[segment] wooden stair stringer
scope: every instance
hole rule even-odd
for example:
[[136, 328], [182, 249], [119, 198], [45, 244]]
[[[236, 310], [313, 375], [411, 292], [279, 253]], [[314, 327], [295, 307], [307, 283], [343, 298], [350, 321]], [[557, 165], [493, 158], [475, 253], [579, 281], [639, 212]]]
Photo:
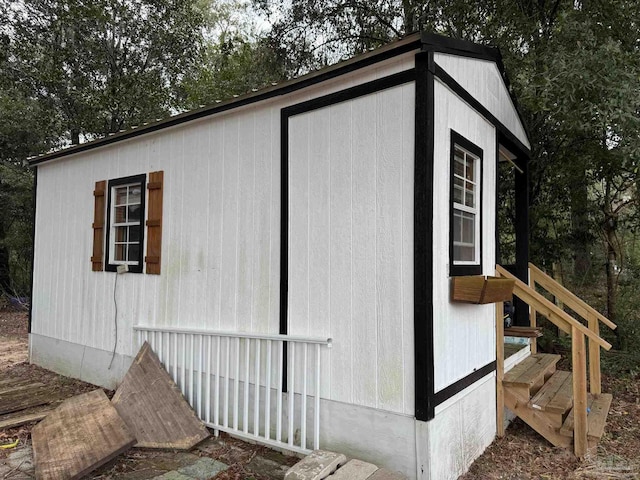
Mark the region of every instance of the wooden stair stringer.
[[520, 395], [510, 387], [504, 386], [504, 400], [505, 406], [546, 439], [555, 446], [569, 448], [572, 444], [572, 438], [559, 433], [558, 428], [554, 423], [544, 412], [532, 409], [528, 407], [529, 398]]

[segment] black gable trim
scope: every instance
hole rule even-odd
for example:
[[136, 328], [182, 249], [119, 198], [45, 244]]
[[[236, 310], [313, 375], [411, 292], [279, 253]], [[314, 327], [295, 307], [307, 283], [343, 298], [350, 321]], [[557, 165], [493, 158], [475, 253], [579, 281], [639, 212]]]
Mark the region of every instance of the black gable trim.
[[502, 56], [497, 48], [474, 43], [469, 41], [458, 39], [448, 37], [432, 33], [423, 32], [421, 39], [424, 46], [436, 48], [430, 48], [430, 50], [446, 53], [450, 53], [475, 58], [482, 58], [502, 64]]

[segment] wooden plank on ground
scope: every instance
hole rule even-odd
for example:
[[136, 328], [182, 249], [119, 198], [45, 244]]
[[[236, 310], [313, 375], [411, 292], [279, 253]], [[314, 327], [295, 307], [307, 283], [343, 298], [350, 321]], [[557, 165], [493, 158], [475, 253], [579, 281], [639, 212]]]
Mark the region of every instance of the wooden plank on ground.
[[38, 382], [34, 382], [36, 383], [32, 383], [21, 385], [15, 385], [0, 387], [0, 398], [4, 398], [4, 396], [20, 391], [33, 389], [45, 386], [45, 384]]
[[68, 480], [79, 479], [128, 449], [135, 444], [135, 439], [102, 390], [97, 390], [65, 400], [57, 409], [48, 414], [46, 418], [32, 429], [32, 440], [36, 478], [40, 480]]
[[156, 448], [189, 449], [209, 436], [208, 430], [186, 401], [177, 386], [163, 367], [148, 343], [144, 343], [112, 399], [112, 403], [120, 415], [138, 440], [137, 447]]
[[15, 391], [0, 396], [0, 415], [18, 411], [37, 406], [51, 403], [58, 398], [51, 394], [47, 386], [42, 387], [33, 387], [28, 389]]
[[12, 386], [23, 385], [30, 383], [31, 383], [31, 380], [26, 379], [12, 378], [8, 378], [6, 379], [0, 380], [0, 388], [4, 388], [8, 386]]
[[40, 411], [25, 414], [15, 415], [7, 415], [8, 418], [0, 417], [0, 430], [18, 427], [19, 426], [36, 421], [39, 421], [45, 418], [53, 409], [47, 408], [49, 409], [38, 410]]

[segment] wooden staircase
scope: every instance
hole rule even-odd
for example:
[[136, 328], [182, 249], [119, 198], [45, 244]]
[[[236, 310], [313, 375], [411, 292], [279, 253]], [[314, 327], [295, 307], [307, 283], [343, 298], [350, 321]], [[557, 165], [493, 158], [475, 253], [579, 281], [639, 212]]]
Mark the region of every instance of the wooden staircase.
[[[573, 380], [571, 372], [556, 370], [556, 364], [560, 359], [560, 355], [542, 354], [533, 354], [504, 375], [502, 382], [504, 391], [504, 405], [511, 410], [555, 446], [570, 448], [573, 443], [574, 426], [573, 403]], [[610, 394], [590, 395], [588, 396], [587, 419], [587, 434], [588, 448], [595, 446], [603, 434], [607, 416], [612, 399]]]
[[[515, 280], [514, 294], [530, 306], [530, 327], [536, 327], [537, 313], [544, 316], [572, 337], [572, 372], [556, 370], [559, 355], [537, 353], [536, 337], [531, 338], [531, 355], [504, 374], [502, 305], [498, 303], [496, 312], [497, 366], [497, 409], [498, 435], [504, 435], [504, 406], [509, 409], [554, 445], [574, 449], [574, 453], [580, 457], [597, 444], [604, 432], [607, 416], [612, 400], [612, 395], [601, 392], [600, 365], [600, 348], [610, 349], [611, 345], [599, 336], [599, 321], [614, 329], [614, 324], [530, 263], [530, 285], [520, 281], [500, 266], [496, 267], [496, 275]], [[536, 291], [535, 286], [541, 286], [586, 320], [587, 327]], [[587, 376], [587, 339], [589, 347], [589, 370]]]

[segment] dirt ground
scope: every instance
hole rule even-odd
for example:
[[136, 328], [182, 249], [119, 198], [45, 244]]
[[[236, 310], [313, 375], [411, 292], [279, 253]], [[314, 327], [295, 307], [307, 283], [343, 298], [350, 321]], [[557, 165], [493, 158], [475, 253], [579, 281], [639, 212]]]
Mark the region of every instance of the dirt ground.
[[[220, 437], [207, 439], [188, 453], [133, 448], [92, 473], [86, 478], [97, 479], [113, 479], [144, 480], [177, 468], [197, 457], [209, 457], [224, 463], [229, 466], [227, 470], [218, 474], [215, 480], [275, 480], [282, 479], [287, 469], [298, 461], [297, 457], [282, 455], [270, 449], [240, 441], [221, 433]], [[52, 405], [59, 403], [65, 398], [97, 389], [94, 385], [62, 376], [28, 363], [27, 313], [23, 311], [0, 310], [0, 379], [19, 378], [47, 384], [55, 401]], [[0, 446], [20, 440], [16, 449], [0, 449], [0, 464], [18, 448], [29, 448], [32, 424], [0, 431]], [[15, 470], [3, 475], [0, 469], [0, 479], [32, 478], [32, 470], [20, 471]], [[36, 407], [22, 412], [31, 413], [43, 407]], [[110, 398], [114, 392], [106, 391]]]
[[[620, 378], [604, 376], [602, 390], [613, 393], [614, 397], [604, 436], [595, 452], [580, 462], [565, 449], [555, 448], [520, 420], [516, 420], [507, 430], [505, 437], [499, 438], [476, 460], [462, 480], [480, 479], [485, 480], [550, 480], [575, 479], [640, 480], [640, 374], [630, 374]], [[0, 376], [4, 378], [26, 378], [51, 385], [53, 395], [63, 398], [93, 390], [94, 386], [58, 375], [27, 363], [27, 317], [25, 312], [0, 311]], [[269, 449], [249, 444], [223, 435], [217, 439], [209, 439], [192, 451], [191, 455], [206, 456], [230, 465], [229, 469], [217, 475], [215, 480], [271, 480], [282, 478], [287, 466], [294, 464], [299, 459], [281, 455]], [[181, 460], [175, 454], [142, 449], [132, 449], [93, 473], [90, 478], [99, 479], [125, 478], [135, 480], [150, 478], [146, 473], [170, 466]], [[0, 445], [19, 439], [21, 445], [29, 445], [31, 424], [0, 432]], [[0, 450], [0, 462], [11, 450]]]

